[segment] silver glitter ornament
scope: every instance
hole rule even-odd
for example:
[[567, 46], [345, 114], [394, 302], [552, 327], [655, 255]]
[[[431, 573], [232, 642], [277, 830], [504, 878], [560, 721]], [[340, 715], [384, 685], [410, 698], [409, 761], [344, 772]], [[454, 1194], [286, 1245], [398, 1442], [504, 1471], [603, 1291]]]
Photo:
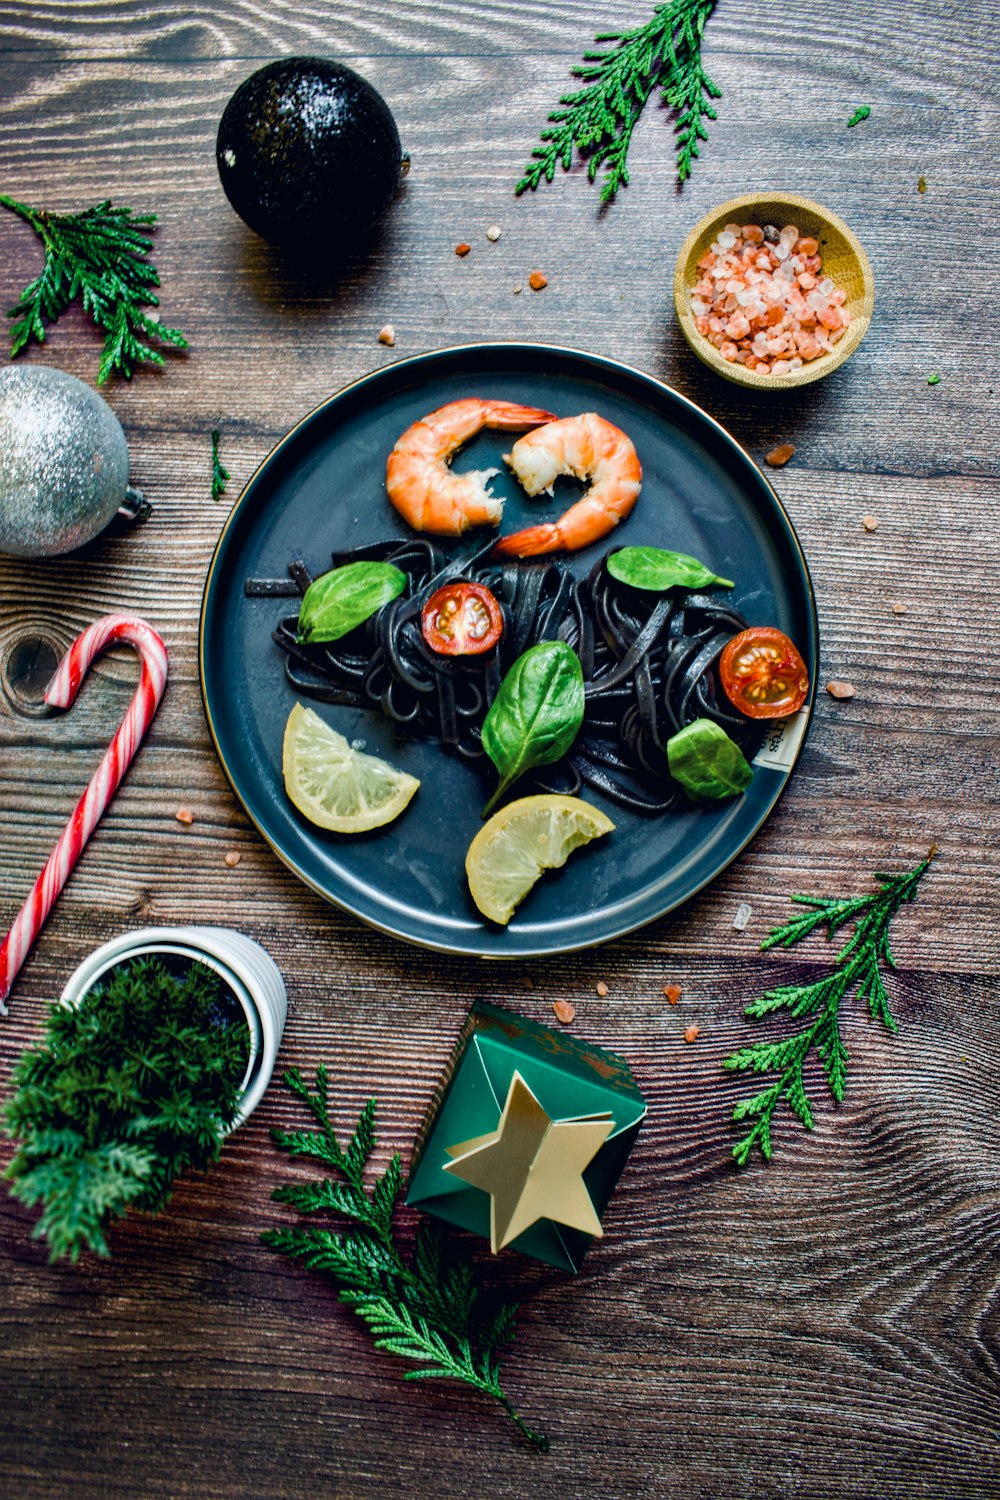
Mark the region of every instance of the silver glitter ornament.
[[50, 556], [75, 550], [99, 534], [122, 506], [137, 493], [128, 488], [128, 449], [122, 427], [106, 402], [82, 381], [56, 369], [39, 366], [10, 366], [0, 371], [0, 552], [22, 557]]

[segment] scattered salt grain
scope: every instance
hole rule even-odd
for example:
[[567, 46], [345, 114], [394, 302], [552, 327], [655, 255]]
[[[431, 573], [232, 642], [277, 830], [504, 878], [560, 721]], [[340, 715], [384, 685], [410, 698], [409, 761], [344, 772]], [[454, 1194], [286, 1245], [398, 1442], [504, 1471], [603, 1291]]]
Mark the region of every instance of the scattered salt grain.
[[847, 700], [853, 698], [857, 692], [854, 685], [849, 682], [841, 680], [831, 680], [826, 685], [826, 690], [831, 697], [840, 700]]
[[878, 526], [878, 521], [875, 516], [870, 514], [863, 517], [861, 523], [862, 527], [865, 531], [870, 533], [875, 531]]
[[488, 227], [486, 231], [486, 237], [488, 241], [495, 242], [499, 240], [502, 232], [500, 227], [494, 224]]
[[752, 914], [752, 908], [747, 902], [741, 902], [738, 907], [732, 923], [734, 930], [743, 931], [747, 926]]
[[597, 982], [595, 989], [596, 993], [599, 997], [604, 998], [609, 994], [609, 988], [606, 982], [602, 980]]
[[378, 341], [383, 344], [390, 347], [394, 346], [395, 340], [395, 331], [393, 325], [387, 324], [380, 329], [378, 336]]
[[901, 602], [893, 601], [890, 606], [892, 614], [899, 615], [907, 613], [907, 606]]
[[194, 821], [194, 814], [188, 807], [181, 807], [175, 814], [176, 821], [187, 827], [191, 826]]
[[686, 1043], [691, 1043], [695, 1042], [699, 1034], [699, 1028], [696, 1024], [692, 1024], [684, 1031], [684, 1039]]
[[557, 1020], [563, 1025], [567, 1025], [571, 1024], [575, 1017], [576, 1011], [572, 1003], [562, 1000], [557, 1000], [552, 1003], [552, 1008]]
[[239, 851], [231, 850], [225, 854], [224, 859], [225, 864], [230, 868], [234, 868], [241, 862], [241, 855]]

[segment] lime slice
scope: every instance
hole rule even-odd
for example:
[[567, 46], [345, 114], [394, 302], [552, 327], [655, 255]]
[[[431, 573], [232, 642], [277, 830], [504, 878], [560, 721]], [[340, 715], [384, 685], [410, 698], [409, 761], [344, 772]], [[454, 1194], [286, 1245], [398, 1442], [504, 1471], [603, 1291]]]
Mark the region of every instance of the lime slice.
[[516, 907], [546, 869], [561, 867], [573, 850], [614, 830], [614, 825], [605, 814], [579, 798], [548, 794], [526, 797], [510, 803], [490, 818], [473, 840], [466, 858], [466, 869], [472, 898], [483, 915], [502, 925], [508, 923]]
[[283, 744], [283, 773], [286, 792], [297, 809], [316, 826], [343, 833], [361, 833], [392, 822], [406, 807], [420, 784], [417, 779], [379, 758], [353, 749], [345, 737], [325, 723], [314, 711], [297, 703], [288, 717]]

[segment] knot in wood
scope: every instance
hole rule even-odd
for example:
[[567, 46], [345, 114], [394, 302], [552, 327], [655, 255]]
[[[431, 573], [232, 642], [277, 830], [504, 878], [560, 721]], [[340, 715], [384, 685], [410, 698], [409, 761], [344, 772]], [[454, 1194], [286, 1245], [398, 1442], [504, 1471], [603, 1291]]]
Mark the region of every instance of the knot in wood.
[[44, 701], [44, 694], [59, 662], [61, 652], [52, 639], [33, 630], [4, 645], [0, 659], [0, 687], [10, 704], [18, 714], [30, 717], [44, 717], [49, 711]]

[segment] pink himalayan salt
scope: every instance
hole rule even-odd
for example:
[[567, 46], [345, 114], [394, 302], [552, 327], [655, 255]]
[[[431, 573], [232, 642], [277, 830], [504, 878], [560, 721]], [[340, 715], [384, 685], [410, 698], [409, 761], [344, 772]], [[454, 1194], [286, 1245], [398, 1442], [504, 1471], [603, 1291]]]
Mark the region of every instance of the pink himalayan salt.
[[796, 225], [786, 225], [780, 232], [769, 226], [727, 224], [698, 264], [699, 277], [691, 292], [691, 306], [696, 326], [728, 362], [737, 362], [761, 375], [790, 373], [831, 350], [843, 335], [850, 321], [845, 291], [821, 274], [822, 264], [816, 239], [800, 235]]

